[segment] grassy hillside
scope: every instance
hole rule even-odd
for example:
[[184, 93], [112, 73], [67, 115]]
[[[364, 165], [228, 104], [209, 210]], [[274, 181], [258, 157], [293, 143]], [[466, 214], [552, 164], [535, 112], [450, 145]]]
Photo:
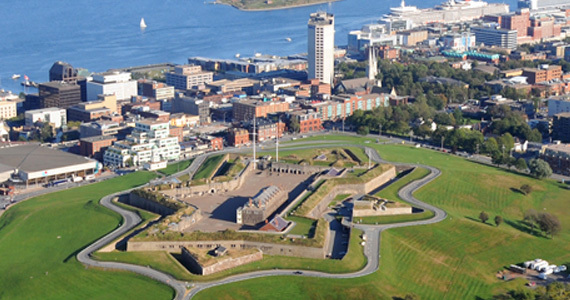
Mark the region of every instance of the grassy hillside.
[[[439, 168], [444, 172], [439, 178], [414, 194], [417, 198], [445, 209], [449, 214], [447, 219], [437, 224], [388, 230], [382, 234], [380, 270], [368, 277], [346, 280], [288, 277], [275, 277], [259, 279], [225, 285], [206, 290], [198, 294], [196, 299], [258, 299], [278, 293], [290, 299], [390, 299], [394, 296], [402, 296], [409, 292], [415, 293], [423, 299], [477, 299], [490, 297], [494, 292], [523, 284], [522, 280], [507, 284], [495, 278], [495, 272], [509, 264], [540, 257], [558, 264], [570, 262], [570, 216], [569, 212], [570, 192], [554, 181], [548, 180], [540, 181], [491, 167], [470, 162], [458, 157], [427, 150], [398, 145], [371, 145], [387, 160], [428, 164]], [[531, 235], [520, 221], [525, 210], [531, 208], [552, 213], [560, 219], [563, 229], [561, 233], [552, 239]], [[501, 215], [506, 221], [499, 227], [479, 222], [476, 217], [484, 209], [490, 216]], [[533, 187], [535, 192], [525, 196], [513, 190], [526, 183]]]
[[87, 268], [76, 260], [75, 255], [84, 247], [116, 228], [121, 221], [121, 216], [99, 205], [98, 201], [105, 195], [139, 185], [149, 181], [155, 175], [145, 172], [138, 172], [100, 183], [41, 196], [19, 204], [8, 210], [0, 219], [0, 299], [119, 299], [123, 298], [146, 299], [171, 299], [174, 293], [170, 288], [147, 278], [130, 273]]

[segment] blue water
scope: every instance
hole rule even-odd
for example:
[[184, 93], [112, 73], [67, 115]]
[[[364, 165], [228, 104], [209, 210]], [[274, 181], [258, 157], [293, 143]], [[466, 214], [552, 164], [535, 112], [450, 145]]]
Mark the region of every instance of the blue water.
[[[35, 82], [47, 81], [49, 68], [57, 60], [67, 61], [76, 67], [86, 68], [97, 73], [108, 69], [164, 62], [185, 63], [189, 56], [200, 56], [220, 58], [233, 58], [236, 53], [246, 56], [256, 53], [283, 55], [306, 52], [308, 14], [319, 10], [335, 13], [336, 45], [345, 45], [348, 31], [359, 29], [362, 25], [374, 22], [391, 7], [399, 5], [400, 0], [349, 0], [313, 6], [262, 12], [243, 12], [228, 6], [207, 4], [199, 0], [57, 0], [53, 1], [37, 0], [3, 1], [0, 11], [0, 88], [19, 92], [24, 90], [17, 81], [9, 79], [13, 73], [25, 75]], [[407, 4], [425, 8], [439, 4], [441, 0], [406, 0]], [[142, 16], [148, 26], [144, 32], [138, 27]], [[516, 0], [508, 0], [507, 3], [514, 7]], [[291, 38], [291, 42], [286, 41], [287, 36]]]

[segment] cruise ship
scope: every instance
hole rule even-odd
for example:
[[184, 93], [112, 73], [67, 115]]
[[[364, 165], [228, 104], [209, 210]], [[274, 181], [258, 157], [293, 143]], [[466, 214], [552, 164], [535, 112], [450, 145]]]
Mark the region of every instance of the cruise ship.
[[570, 5], [570, 1], [568, 0], [519, 0], [518, 3], [518, 8], [528, 8], [532, 10], [545, 9], [552, 8], [569, 7]]
[[458, 0], [450, 0], [439, 5], [433, 8], [424, 9], [420, 9], [415, 6], [410, 6], [405, 4], [405, 0], [402, 0], [401, 5], [397, 7], [390, 8], [390, 13], [385, 15], [380, 19], [380, 23], [389, 24], [392, 30], [412, 29], [411, 28], [432, 23], [454, 23], [474, 20], [480, 18], [485, 15], [492, 14], [503, 14], [509, 12], [509, 5], [502, 3], [489, 3], [482, 1]]

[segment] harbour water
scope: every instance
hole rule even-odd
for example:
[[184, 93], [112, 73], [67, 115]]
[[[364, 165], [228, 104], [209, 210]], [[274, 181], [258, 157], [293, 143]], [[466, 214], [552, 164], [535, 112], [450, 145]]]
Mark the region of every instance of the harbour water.
[[[237, 52], [246, 57], [258, 53], [284, 55], [306, 52], [307, 35], [307, 22], [309, 14], [318, 10], [335, 13], [336, 45], [346, 45], [348, 31], [360, 29], [362, 25], [375, 22], [392, 7], [400, 5], [400, 0], [348, 0], [312, 6], [270, 11], [244, 12], [225, 5], [212, 5], [200, 0], [100, 0], [96, 1], [82, 0], [45, 1], [39, 0], [24, 0], [19, 1], [4, 1], [0, 14], [0, 87], [18, 93], [25, 90], [19, 84], [24, 75], [37, 82], [47, 81], [49, 68], [57, 60], [69, 62], [74, 66], [97, 72], [115, 68], [164, 62], [185, 63], [188, 57], [195, 56], [222, 58], [233, 58]], [[407, 0], [406, 4], [426, 8], [439, 4], [442, 0]], [[143, 31], [138, 24], [143, 17], [148, 27]], [[516, 0], [506, 0], [513, 10], [516, 6]], [[18, 80], [11, 80], [12, 74], [21, 74], [22, 78]]]

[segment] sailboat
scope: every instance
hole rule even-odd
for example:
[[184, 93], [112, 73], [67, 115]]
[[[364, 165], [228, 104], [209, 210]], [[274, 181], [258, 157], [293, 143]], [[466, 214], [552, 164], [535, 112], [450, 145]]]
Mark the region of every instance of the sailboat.
[[145, 24], [144, 18], [141, 18], [140, 24], [140, 28], [143, 29], [147, 27], [146, 22]]

